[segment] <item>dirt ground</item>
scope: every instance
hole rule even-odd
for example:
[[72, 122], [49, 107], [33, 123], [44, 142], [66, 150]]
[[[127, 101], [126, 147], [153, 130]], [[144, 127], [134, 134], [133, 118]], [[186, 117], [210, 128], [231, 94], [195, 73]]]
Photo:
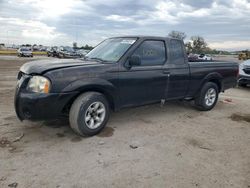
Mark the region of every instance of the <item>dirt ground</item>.
[[[205, 188], [226, 188], [230, 187], [239, 188], [250, 188], [250, 88], [237, 88], [231, 89], [220, 95], [219, 102], [213, 110], [208, 112], [202, 112], [195, 110], [188, 102], [169, 102], [162, 107], [158, 104], [130, 109], [126, 109], [112, 114], [106, 129], [99, 135], [87, 138], [76, 136], [70, 128], [67, 121], [58, 120], [49, 122], [20, 122], [15, 115], [13, 100], [17, 71], [23, 63], [38, 58], [20, 58], [5, 56], [0, 56], [0, 187], [19, 187], [23, 188], [32, 187], [64, 188], [99, 187], [149, 187], [186, 188], [192, 187]], [[223, 59], [229, 57], [219, 57]]]

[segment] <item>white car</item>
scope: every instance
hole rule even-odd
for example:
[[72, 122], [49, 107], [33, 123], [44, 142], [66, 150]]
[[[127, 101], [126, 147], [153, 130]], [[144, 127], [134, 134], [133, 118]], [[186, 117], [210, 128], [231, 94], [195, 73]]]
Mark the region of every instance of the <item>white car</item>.
[[198, 57], [199, 60], [212, 61], [213, 59], [211, 55], [204, 54], [200, 54]]
[[239, 86], [246, 87], [249, 83], [250, 85], [250, 60], [247, 60], [245, 61], [239, 65], [239, 69], [238, 84]]
[[33, 54], [31, 48], [27, 48], [24, 47], [20, 48], [19, 48], [17, 52], [19, 57], [33, 57]]

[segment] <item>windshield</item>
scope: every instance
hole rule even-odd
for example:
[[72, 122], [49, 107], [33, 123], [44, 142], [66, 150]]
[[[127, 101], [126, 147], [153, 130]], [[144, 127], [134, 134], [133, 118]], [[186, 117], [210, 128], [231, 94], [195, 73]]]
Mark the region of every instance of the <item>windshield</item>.
[[129, 48], [136, 40], [136, 38], [113, 38], [105, 40], [101, 43], [86, 55], [86, 58], [89, 59], [97, 59], [103, 61], [113, 62], [117, 62]]

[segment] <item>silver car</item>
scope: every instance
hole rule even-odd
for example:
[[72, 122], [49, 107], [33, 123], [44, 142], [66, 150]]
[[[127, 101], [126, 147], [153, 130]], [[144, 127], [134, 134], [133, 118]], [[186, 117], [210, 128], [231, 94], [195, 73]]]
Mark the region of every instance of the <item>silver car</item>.
[[20, 48], [19, 48], [17, 52], [19, 57], [33, 57], [33, 54], [31, 48], [27, 48], [24, 47]]
[[244, 87], [246, 87], [249, 83], [250, 85], [250, 60], [247, 60], [245, 61], [239, 65], [239, 72], [238, 85]]

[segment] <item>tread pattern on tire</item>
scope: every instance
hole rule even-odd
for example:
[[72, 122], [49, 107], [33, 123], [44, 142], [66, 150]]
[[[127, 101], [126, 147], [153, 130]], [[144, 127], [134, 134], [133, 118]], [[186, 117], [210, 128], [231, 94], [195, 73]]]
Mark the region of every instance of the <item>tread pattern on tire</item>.
[[[203, 86], [198, 95], [195, 99], [195, 105], [198, 110], [205, 111], [211, 110], [216, 104], [218, 99], [219, 92], [218, 91], [218, 87], [216, 83], [212, 82], [206, 82]], [[210, 107], [208, 107], [203, 104], [204, 102], [204, 96], [206, 92], [209, 88], [210, 88], [213, 87], [215, 88], [217, 93], [217, 97], [214, 104]]]
[[[89, 134], [85, 134], [79, 129], [78, 120], [80, 110], [79, 110], [82, 106], [83, 105], [88, 102], [90, 98], [94, 95], [98, 95], [101, 96], [107, 101], [104, 96], [100, 93], [96, 92], [87, 92], [80, 95], [79, 95], [73, 103], [70, 109], [69, 118], [70, 125], [73, 130], [77, 133], [82, 136], [85, 136]], [[107, 117], [109, 113], [109, 109], [107, 109]], [[109, 108], [109, 107], [110, 106], [106, 107]]]

